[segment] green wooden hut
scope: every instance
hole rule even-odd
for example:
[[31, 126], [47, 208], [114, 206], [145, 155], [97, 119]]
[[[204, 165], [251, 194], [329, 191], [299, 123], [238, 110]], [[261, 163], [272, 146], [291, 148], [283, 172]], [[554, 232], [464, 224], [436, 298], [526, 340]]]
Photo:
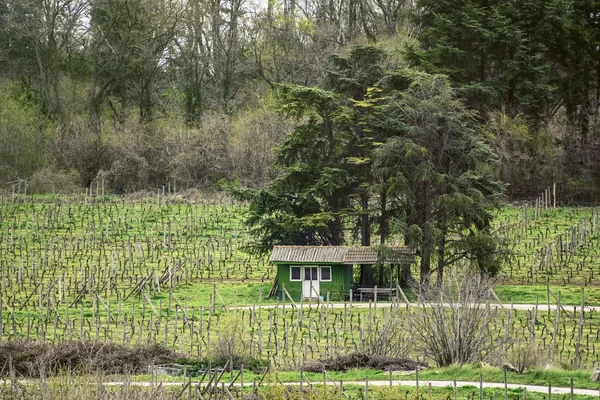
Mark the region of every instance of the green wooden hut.
[[331, 301], [340, 301], [348, 298], [352, 285], [353, 269], [354, 265], [386, 263], [401, 264], [411, 264], [414, 260], [414, 253], [406, 247], [389, 247], [382, 250], [376, 247], [308, 246], [275, 246], [270, 257], [270, 261], [277, 265], [276, 296], [281, 299], [284, 295], [283, 287], [293, 300], [324, 298], [329, 294]]

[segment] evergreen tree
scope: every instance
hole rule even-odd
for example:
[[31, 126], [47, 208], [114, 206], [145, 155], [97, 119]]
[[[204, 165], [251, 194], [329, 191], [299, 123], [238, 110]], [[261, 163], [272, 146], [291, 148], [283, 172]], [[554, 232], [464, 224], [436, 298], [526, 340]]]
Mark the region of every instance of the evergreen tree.
[[[257, 192], [246, 192], [252, 199], [249, 223], [259, 240], [257, 250], [267, 251], [275, 244], [320, 244], [339, 245], [344, 243], [345, 220], [354, 214], [360, 218], [362, 245], [370, 245], [369, 200], [369, 187], [372, 183], [372, 164], [370, 160], [372, 135], [364, 123], [364, 109], [360, 105], [369, 89], [384, 76], [383, 62], [386, 54], [376, 47], [366, 46], [353, 49], [348, 56], [331, 56], [331, 69], [326, 77], [324, 88], [285, 85], [279, 86], [278, 93], [281, 113], [297, 120], [299, 124], [279, 150], [275, 166], [276, 178], [264, 189]], [[370, 269], [363, 268], [365, 282], [370, 281]], [[353, 206], [356, 197], [359, 205], [356, 211]]]
[[[266, 252], [275, 244], [341, 245], [344, 241], [345, 223], [353, 216], [359, 216], [362, 245], [370, 245], [370, 195], [379, 195], [380, 235], [385, 241], [389, 219], [394, 218], [408, 244], [418, 250], [421, 260], [421, 279], [425, 285], [434, 269], [441, 283], [444, 266], [465, 257], [473, 260], [484, 273], [494, 274], [499, 267], [495, 255], [497, 242], [490, 235], [491, 210], [502, 200], [503, 185], [484, 175], [494, 158], [490, 148], [485, 144], [474, 114], [458, 99], [445, 76], [403, 71], [392, 73], [383, 67], [384, 54], [376, 48], [368, 46], [355, 48], [349, 56], [332, 58], [332, 69], [326, 79], [326, 89], [284, 85], [279, 88], [281, 111], [300, 122], [280, 149], [275, 167], [277, 176], [264, 190], [244, 193], [251, 201], [249, 223], [257, 239], [256, 250]], [[369, 265], [361, 268], [361, 284], [372, 284], [372, 272]], [[432, 259], [437, 261], [435, 269], [431, 267]], [[391, 213], [389, 203], [396, 205]]]
[[397, 224], [410, 245], [417, 249], [420, 260], [420, 277], [422, 285], [427, 285], [433, 271], [437, 272], [438, 284], [442, 283], [444, 267], [465, 258], [474, 262], [483, 273], [494, 275], [498, 270], [497, 244], [490, 231], [493, 209], [502, 203], [503, 185], [485, 174], [494, 159], [494, 155], [484, 141], [474, 114], [458, 99], [447, 78], [442, 75], [432, 75], [410, 71], [400, 71], [387, 79], [383, 93], [387, 100], [385, 109], [380, 113], [382, 127], [394, 133], [375, 153], [377, 170], [388, 177], [387, 186], [388, 195], [395, 198], [404, 210], [404, 214]]
[[414, 65], [418, 65], [428, 72], [447, 74], [460, 89], [469, 106], [485, 114], [489, 110], [503, 110], [513, 117], [522, 112], [537, 124], [543, 123], [553, 102], [553, 87], [550, 83], [551, 64], [547, 57], [549, 37], [555, 36], [553, 22], [563, 14], [563, 0], [525, 0], [519, 3], [484, 0], [469, 0], [462, 2], [447, 0], [419, 0], [415, 20], [421, 29], [421, 48], [412, 47], [407, 54]]

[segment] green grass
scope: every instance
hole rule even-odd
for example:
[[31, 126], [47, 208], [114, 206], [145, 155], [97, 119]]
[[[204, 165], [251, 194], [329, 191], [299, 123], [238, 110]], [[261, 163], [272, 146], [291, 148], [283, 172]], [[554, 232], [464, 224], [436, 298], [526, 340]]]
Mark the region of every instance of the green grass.
[[[536, 369], [519, 374], [512, 372], [507, 372], [507, 382], [510, 383], [546, 386], [550, 384], [555, 387], [570, 387], [571, 377], [575, 388], [588, 389], [600, 389], [599, 382], [590, 382], [590, 371], [582, 370], [567, 370], [561, 369], [549, 368], [547, 369]], [[434, 380], [438, 381], [449, 380], [468, 381], [479, 382], [480, 373], [484, 382], [504, 382], [504, 371], [500, 368], [485, 366], [465, 365], [463, 366], [452, 366], [445, 368], [423, 370], [419, 374], [419, 380]]]
[[[547, 386], [550, 382], [554, 387], [570, 387], [570, 381], [573, 377], [574, 387], [584, 389], [600, 389], [599, 382], [589, 382], [590, 372], [583, 370], [568, 370], [548, 368], [549, 369], [536, 369], [519, 374], [512, 372], [507, 372], [507, 383]], [[419, 381], [452, 381], [479, 382], [481, 376], [484, 382], [491, 382], [504, 383], [504, 371], [500, 368], [488, 366], [467, 365], [459, 366], [455, 365], [444, 368], [432, 368], [419, 371]], [[327, 371], [326, 380], [350, 382], [355, 381], [389, 381], [390, 372], [372, 369], [351, 369], [345, 372], [337, 371]], [[276, 371], [277, 380], [286, 383], [300, 382], [300, 373], [296, 371]], [[392, 381], [416, 381], [416, 371], [408, 371], [406, 372], [392, 372]], [[303, 372], [306, 380], [314, 384], [323, 383], [323, 374], [319, 372]], [[244, 370], [244, 382], [250, 382], [261, 379], [262, 374]], [[159, 376], [160, 380], [167, 382], [182, 382], [189, 379], [183, 376]], [[138, 375], [131, 378], [137, 381], [148, 381], [152, 379], [151, 375]], [[227, 383], [231, 381], [231, 374], [227, 372], [222, 376], [222, 381]], [[191, 382], [200, 382], [200, 377], [193, 377]], [[237, 371], [233, 371], [233, 376], [237, 376]]]
[[[502, 302], [508, 304], [512, 302], [516, 304], [539, 304], [541, 308], [548, 303], [548, 287], [545, 285], [509, 285], [502, 284], [494, 286], [494, 290]], [[587, 287], [560, 285], [550, 285], [550, 303], [556, 305], [559, 293], [561, 304], [574, 306], [581, 305], [582, 293], [585, 300], [584, 302], [586, 306], [600, 306], [600, 287], [596, 286], [585, 286]]]
[[[214, 286], [216, 285], [218, 291], [217, 302], [220, 306], [224, 305], [220, 302], [221, 297], [227, 306], [248, 306], [262, 304], [276, 304], [276, 300], [267, 298], [272, 286], [272, 282], [256, 283], [246, 283], [244, 284], [223, 282], [225, 283], [201, 283], [178, 286], [177, 295], [186, 298], [188, 306], [192, 308], [206, 307], [214, 293]], [[168, 297], [167, 293], [162, 295], [153, 297], [153, 300], [164, 299]]]
[[[132, 200], [109, 196], [97, 198], [50, 196], [0, 201], [0, 293], [2, 297], [2, 339], [31, 338], [90, 340], [99, 339], [134, 345], [154, 341], [193, 355], [202, 352], [204, 357], [222, 332], [221, 322], [228, 306], [275, 305], [277, 301], [267, 298], [276, 270], [264, 259], [249, 255], [244, 249], [251, 239], [243, 225], [247, 205], [222, 199], [201, 199], [192, 204], [172, 197], [172, 203], [158, 204], [155, 198]], [[498, 235], [510, 242], [517, 253], [512, 262], [500, 275], [495, 290], [504, 303], [539, 303], [541, 312], [548, 301], [546, 282], [570, 312], [560, 314], [556, 346], [567, 366], [573, 361], [579, 320], [571, 307], [580, 304], [583, 287], [586, 305], [600, 306], [600, 286], [596, 286], [597, 257], [600, 253], [600, 239], [593, 227], [597, 216], [591, 208], [544, 210], [536, 217], [533, 208], [506, 207], [497, 217]], [[323, 357], [332, 343], [351, 352], [358, 345], [360, 332], [365, 320], [384, 318], [381, 309], [372, 317], [369, 310], [315, 310], [306, 311], [300, 324], [298, 314], [287, 307], [286, 311], [263, 308], [257, 316], [252, 309], [240, 312], [244, 334], [252, 337], [254, 351], [261, 337], [263, 346], [258, 357], [265, 358], [280, 346], [283, 361], [295, 360], [300, 347], [309, 342], [310, 358]], [[556, 248], [557, 238], [576, 227], [589, 233], [561, 262], [555, 250], [553, 266], [540, 264], [540, 249]], [[583, 321], [583, 356], [588, 366], [592, 363], [600, 344], [596, 334], [600, 321], [596, 314], [590, 312]], [[538, 344], [549, 347], [554, 328], [553, 315], [542, 312], [533, 324]], [[183, 265], [176, 275], [158, 286], [154, 276], [142, 292], [149, 297], [137, 295], [124, 300], [138, 282], [156, 272], [159, 277], [167, 266]], [[524, 312], [515, 312], [511, 317], [514, 330], [525, 337], [531, 316]], [[508, 323], [504, 312], [496, 323]], [[72, 303], [81, 291], [82, 295], [77, 305]], [[407, 289], [409, 300], [416, 297]], [[284, 336], [289, 343], [283, 347]]]
[[[591, 372], [582, 370], [566, 370], [550, 368], [546, 369], [536, 369], [519, 374], [507, 372], [506, 377], [507, 383], [540, 386], [547, 386], [551, 383], [553, 387], [570, 387], [572, 378], [574, 388], [595, 390], [600, 389], [600, 384], [589, 380]], [[504, 371], [500, 368], [488, 366], [468, 365], [459, 366], [455, 365], [445, 368], [424, 369], [419, 372], [419, 380], [421, 387], [426, 386], [423, 382], [430, 381], [458, 381], [479, 383], [480, 375], [484, 382], [504, 383]], [[352, 369], [346, 372], [328, 371], [326, 377], [327, 382], [342, 382], [381, 381], [389, 381], [390, 373], [385, 371], [369, 369]], [[284, 383], [298, 383], [301, 375], [296, 371], [279, 371], [267, 381], [279, 381]], [[416, 381], [416, 375], [414, 371], [404, 373], [392, 372], [392, 381]], [[323, 382], [323, 373], [304, 372], [306, 381], [317, 385]], [[243, 382], [259, 381], [263, 375], [253, 373], [245, 370]], [[188, 379], [182, 376], [174, 377], [163, 376], [158, 379], [165, 382], [183, 382]], [[149, 381], [153, 378], [149, 375], [139, 375], [131, 378], [136, 381]], [[232, 380], [228, 371], [222, 376], [222, 381], [228, 383]], [[194, 377], [191, 382], [200, 382], [200, 377]], [[238, 375], [235, 370], [233, 376]]]

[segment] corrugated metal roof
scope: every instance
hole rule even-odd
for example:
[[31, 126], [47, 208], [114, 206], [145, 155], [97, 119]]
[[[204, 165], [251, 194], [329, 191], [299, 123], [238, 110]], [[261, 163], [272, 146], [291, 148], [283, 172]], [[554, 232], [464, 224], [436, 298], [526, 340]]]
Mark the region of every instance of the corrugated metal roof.
[[[379, 258], [378, 251], [376, 247], [312, 246], [275, 246], [270, 257], [270, 261], [274, 262], [315, 263], [359, 264], [373, 264], [378, 262]], [[402, 263], [410, 263], [414, 261], [414, 252], [406, 247], [391, 247], [389, 252], [382, 253], [383, 262]]]

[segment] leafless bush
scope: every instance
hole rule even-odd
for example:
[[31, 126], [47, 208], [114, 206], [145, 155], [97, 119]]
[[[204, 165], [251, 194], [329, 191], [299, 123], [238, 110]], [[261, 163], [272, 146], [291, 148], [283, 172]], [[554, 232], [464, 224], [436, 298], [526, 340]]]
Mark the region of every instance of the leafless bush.
[[425, 357], [434, 361], [440, 366], [447, 366], [454, 363], [462, 364], [479, 360], [483, 355], [496, 347], [499, 343], [498, 335], [491, 331], [490, 323], [496, 317], [497, 311], [490, 306], [490, 283], [479, 275], [466, 269], [452, 269], [447, 275], [447, 279], [442, 287], [430, 287], [418, 289], [420, 296], [420, 305], [411, 315], [412, 333], [418, 342], [417, 346], [423, 353]]
[[510, 343], [507, 344], [508, 349], [503, 364], [513, 367], [517, 373], [522, 373], [529, 369], [539, 367], [543, 365], [546, 359], [545, 351], [539, 348], [538, 344], [536, 344], [534, 339], [527, 340], [522, 337], [514, 338]]
[[320, 372], [324, 370], [331, 371], [345, 371], [358, 368], [370, 368], [384, 370], [414, 370], [418, 368], [422, 368], [427, 367], [427, 364], [406, 358], [388, 357], [362, 353], [353, 353], [336, 356], [328, 359], [317, 361], [310, 361], [304, 364], [303, 371], [312, 372]]
[[238, 116], [233, 121], [229, 145], [231, 157], [231, 170], [235, 176], [239, 178], [242, 184], [249, 187], [260, 187], [270, 180], [269, 169], [274, 161], [274, 149], [281, 144], [290, 129], [287, 121], [267, 106], [264, 106], [253, 110], [249, 110]]
[[0, 342], [0, 374], [9, 374], [11, 364], [18, 375], [30, 377], [40, 377], [40, 375], [53, 375], [65, 370], [81, 373], [97, 372], [109, 374], [120, 374], [133, 373], [145, 371], [148, 365], [152, 364], [174, 362], [178, 357], [175, 352], [159, 345], [138, 346], [130, 348], [112, 343], [67, 341], [57, 345], [30, 341], [18, 340]]
[[359, 348], [360, 352], [374, 356], [389, 357], [406, 357], [409, 353], [411, 349], [412, 343], [410, 332], [410, 327], [405, 315], [402, 314], [399, 309], [390, 309], [389, 312], [384, 312], [382, 320], [376, 320], [370, 321], [366, 324], [363, 337]]
[[127, 120], [127, 123], [117, 129], [113, 127], [105, 129], [109, 148], [110, 164], [105, 170], [107, 174], [107, 186], [119, 193], [135, 191], [158, 187], [168, 180], [169, 168], [169, 161], [167, 153], [166, 133], [162, 127], [150, 126]]
[[105, 138], [90, 127], [89, 123], [83, 118], [75, 118], [67, 124], [57, 126], [54, 141], [54, 149], [57, 165], [62, 169], [78, 171], [80, 181], [84, 187], [88, 185], [96, 175], [100, 169], [105, 168], [110, 160], [109, 146], [105, 143]]
[[168, 168], [172, 177], [186, 186], [207, 186], [224, 177], [229, 177], [231, 164], [228, 144], [231, 128], [230, 117], [224, 114], [214, 113], [207, 113], [203, 118], [201, 125], [196, 127], [190, 127], [183, 124], [179, 126], [175, 125], [165, 129], [165, 156], [168, 161]]
[[28, 190], [32, 193], [44, 194], [45, 193], [54, 193], [67, 194], [76, 193], [81, 191], [81, 183], [78, 176], [72, 172], [65, 172], [57, 171], [47, 168], [43, 168], [43, 169], [36, 171], [28, 182]]
[[220, 322], [219, 333], [210, 352], [211, 357], [217, 365], [224, 365], [231, 360], [234, 366], [238, 366], [250, 359], [250, 344], [243, 331], [243, 322], [240, 315], [236, 313], [232, 313], [222, 317]]

